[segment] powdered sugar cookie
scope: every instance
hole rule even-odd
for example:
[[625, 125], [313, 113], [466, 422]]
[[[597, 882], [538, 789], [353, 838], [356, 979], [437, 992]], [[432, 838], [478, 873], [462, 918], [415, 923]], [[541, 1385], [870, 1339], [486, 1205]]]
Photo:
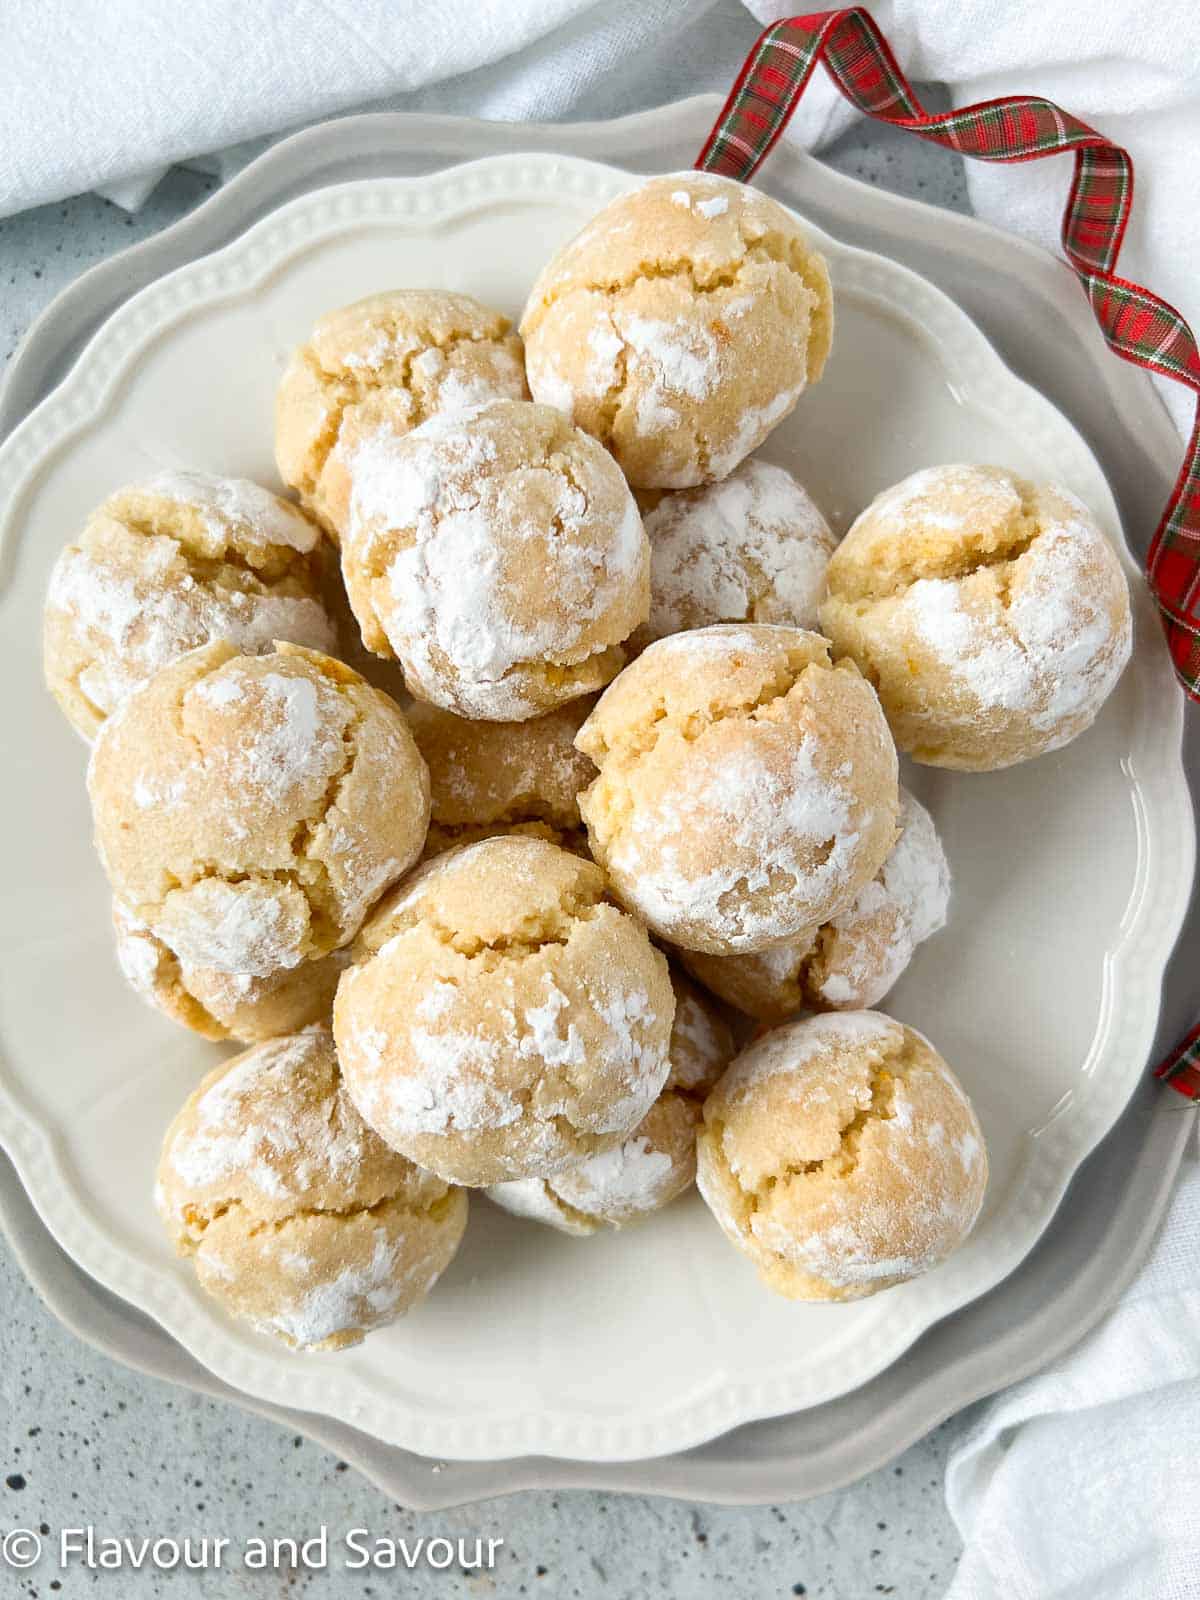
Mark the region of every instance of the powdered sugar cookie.
[[604, 899], [604, 876], [596, 866], [540, 840], [506, 835], [449, 852], [426, 864], [377, 911], [355, 945], [356, 964], [342, 977], [335, 1000], [334, 1029], [347, 1084], [363, 1116], [388, 1144], [451, 1181], [477, 1187], [524, 1176], [547, 1176], [620, 1143], [644, 1117], [666, 1080], [674, 1003], [665, 960], [635, 921]]
[[353, 938], [373, 903], [419, 856], [429, 818], [428, 775], [400, 709], [343, 664], [318, 653], [280, 644], [272, 653], [248, 658], [220, 642], [191, 653], [155, 675], [103, 728], [94, 747], [88, 778], [99, 851], [117, 898], [188, 966], [265, 978], [330, 952]]
[[766, 1035], [737, 1058], [707, 1100], [698, 1145], [698, 1185], [723, 1232], [755, 1263], [766, 1286], [791, 1299], [852, 1301], [917, 1276], [945, 1260], [968, 1236], [981, 1209], [987, 1180], [986, 1152], [978, 1120], [956, 1077], [930, 1044], [914, 1031], [876, 1012], [859, 1010], [797, 1021]]
[[585, 850], [577, 795], [596, 773], [591, 761], [574, 747], [574, 739], [591, 706], [591, 700], [575, 701], [545, 715], [519, 723], [471, 722], [423, 702], [415, 702], [407, 715], [413, 735], [431, 774], [431, 825], [425, 848], [427, 856], [501, 832], [520, 831]]
[[658, 638], [719, 622], [781, 623], [816, 630], [820, 605], [826, 594], [826, 568], [836, 543], [824, 518], [803, 487], [784, 469], [752, 457], [719, 483], [663, 495], [643, 517], [651, 549], [651, 616], [629, 642], [638, 650]]
[[344, 531], [349, 505], [350, 482], [346, 463], [360, 440], [382, 428], [399, 436], [438, 412], [467, 409], [495, 398], [527, 398], [521, 342], [505, 317], [467, 295], [435, 290], [404, 289], [378, 294], [324, 315], [317, 323], [308, 342], [295, 351], [281, 381], [276, 400], [276, 459], [281, 474], [336, 540]]
[[369, 650], [401, 660], [410, 692], [465, 717], [518, 722], [604, 685], [625, 661], [621, 643], [649, 612], [649, 551], [636, 504], [616, 465], [603, 449], [548, 407], [500, 400], [472, 413], [437, 416], [400, 439], [384, 431], [364, 439], [348, 461], [353, 486], [341, 560], [349, 597]]
[[298, 1031], [314, 1023], [328, 1021], [337, 982], [349, 959], [346, 951], [337, 951], [265, 977], [195, 967], [182, 961], [121, 903], [114, 900], [113, 919], [119, 967], [135, 993], [168, 1018], [212, 1041], [232, 1038], [248, 1045]]
[[1091, 725], [1130, 657], [1132, 640], [1128, 585], [1115, 552], [1086, 507], [1061, 487], [1031, 484], [997, 467], [945, 466], [920, 471], [877, 497], [852, 527], [831, 561], [822, 624], [839, 651], [852, 656], [876, 686], [899, 746], [926, 764], [972, 771], [994, 770], [1060, 748]]
[[663, 1208], [691, 1186], [696, 1170], [695, 1137], [705, 1095], [723, 1072], [733, 1053], [733, 1037], [726, 1021], [702, 993], [673, 972], [672, 977], [676, 1006], [670, 1044], [670, 1073], [663, 1091], [641, 1122], [623, 1142], [549, 1178], [529, 1178], [489, 1187], [486, 1195], [505, 1210], [577, 1236], [591, 1235], [606, 1226], [617, 1228], [636, 1222]]
[[322, 603], [323, 541], [318, 528], [296, 507], [250, 482], [190, 472], [164, 472], [142, 484], [126, 487], [110, 497], [89, 518], [77, 543], [67, 545], [54, 567], [45, 604], [43, 644], [46, 682], [71, 723], [87, 738], [93, 738], [106, 717], [160, 668], [192, 649], [220, 638], [249, 653], [265, 648], [278, 638], [325, 651], [335, 648], [335, 631]]
[[766, 1023], [779, 1023], [802, 1009], [819, 1010], [858, 1009], [877, 1005], [900, 978], [918, 946], [945, 925], [950, 896], [951, 871], [931, 816], [915, 798], [901, 787], [897, 840], [879, 872], [860, 890], [854, 899], [814, 933], [754, 954], [715, 956], [692, 952], [683, 957], [690, 972], [723, 1000]]
[[555, 406], [612, 450], [630, 482], [640, 487], [686, 487], [726, 477], [793, 408], [806, 387], [820, 378], [832, 337], [832, 300], [827, 267], [790, 214], [759, 191], [711, 174], [688, 172], [650, 180], [612, 202], [549, 261], [532, 290], [521, 321], [529, 383], [535, 399]]
[[894, 842], [898, 797], [896, 752], [874, 693], [850, 662], [832, 665], [827, 642], [817, 635], [788, 627], [719, 625], [665, 638], [653, 644], [607, 689], [576, 740], [597, 765], [600, 775], [579, 798], [592, 849], [620, 896], [660, 936], [685, 949], [719, 954], [763, 950], [805, 934], [850, 901], [878, 870]]
[[360, 1342], [364, 1334], [397, 1318], [424, 1298], [455, 1254], [467, 1220], [467, 1197], [387, 1148], [364, 1124], [343, 1088], [329, 1030], [316, 1028], [258, 1045], [214, 1069], [189, 1098], [165, 1136], [156, 1189], [156, 1206], [179, 1253], [192, 1259], [200, 1285], [232, 1315], [296, 1348], [334, 1351]]

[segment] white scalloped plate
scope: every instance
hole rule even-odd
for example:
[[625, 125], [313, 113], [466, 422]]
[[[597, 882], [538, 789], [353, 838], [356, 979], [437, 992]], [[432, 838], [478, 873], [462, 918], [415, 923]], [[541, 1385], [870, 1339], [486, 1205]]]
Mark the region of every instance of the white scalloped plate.
[[743, 1422], [828, 1401], [875, 1376], [932, 1323], [998, 1283], [1035, 1243], [1075, 1168], [1124, 1108], [1152, 1044], [1161, 976], [1186, 904], [1195, 841], [1180, 759], [1181, 707], [1149, 599], [1123, 543], [1112, 498], [1092, 454], [1059, 411], [1008, 372], [974, 325], [939, 291], [901, 266], [814, 233], [828, 253], [838, 298], [838, 332], [828, 372], [763, 452], [795, 469], [840, 527], [883, 485], [933, 460], [986, 459], [1064, 482], [1094, 507], [1125, 556], [1135, 599], [1135, 659], [1095, 728], [1066, 751], [996, 776], [909, 773], [940, 826], [957, 876], [952, 928], [921, 951], [888, 1007], [932, 1036], [964, 1078], [984, 1121], [994, 1173], [984, 1215], [967, 1247], [927, 1278], [850, 1307], [805, 1307], [774, 1300], [721, 1238], [695, 1196], [626, 1235], [575, 1242], [508, 1218], [478, 1200], [461, 1254], [429, 1302], [400, 1324], [339, 1357], [296, 1356], [226, 1320], [169, 1250], [149, 1204], [159, 1138], [181, 1099], [220, 1052], [158, 1020], [122, 987], [110, 950], [107, 890], [91, 849], [82, 750], [40, 685], [40, 603], [50, 564], [90, 507], [121, 482], [155, 467], [185, 465], [273, 481], [270, 404], [283, 359], [321, 311], [390, 285], [431, 284], [464, 289], [515, 313], [540, 262], [630, 177], [585, 161], [537, 155], [494, 157], [430, 177], [368, 181], [320, 191], [284, 207], [229, 246], [154, 283], [111, 316], [58, 390], [0, 448], [0, 668], [7, 691], [0, 746], [9, 776], [0, 803], [8, 849], [6, 907], [0, 939], [0, 1133], [38, 1210], [62, 1245], [95, 1278], [153, 1316], [219, 1377], [257, 1398], [325, 1414], [427, 1455], [475, 1460], [538, 1453], [596, 1461], [640, 1458], [685, 1448]]

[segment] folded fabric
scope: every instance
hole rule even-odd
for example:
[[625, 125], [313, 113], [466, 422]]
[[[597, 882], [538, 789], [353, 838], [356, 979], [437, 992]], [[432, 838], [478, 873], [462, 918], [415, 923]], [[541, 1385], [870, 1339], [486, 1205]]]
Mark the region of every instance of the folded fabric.
[[990, 1403], [951, 1453], [946, 1480], [946, 1501], [966, 1546], [947, 1600], [1194, 1600], [1200, 1597], [1200, 1507], [1193, 1492], [1200, 1424], [1200, 1164], [1194, 1148], [1154, 1254], [1115, 1310], [1076, 1349]]
[[354, 109], [434, 110], [516, 121], [613, 115], [728, 85], [757, 29], [737, 0], [304, 0], [210, 0], [184, 7], [171, 0], [6, 0], [0, 11], [0, 215], [95, 188], [135, 208], [169, 165]]

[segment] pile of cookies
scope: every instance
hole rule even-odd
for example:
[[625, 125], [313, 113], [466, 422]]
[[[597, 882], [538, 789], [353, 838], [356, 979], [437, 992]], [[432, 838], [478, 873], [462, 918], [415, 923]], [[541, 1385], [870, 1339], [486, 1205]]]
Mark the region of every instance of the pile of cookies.
[[854, 1300], [943, 1262], [975, 1225], [987, 1181], [983, 1136], [966, 1094], [928, 1039], [873, 1009], [948, 914], [951, 874], [931, 816], [899, 783], [898, 748], [920, 763], [980, 773], [1057, 749], [1090, 726], [1131, 652], [1129, 596], [1120, 564], [1092, 515], [1068, 493], [991, 466], [929, 466], [873, 500], [839, 543], [801, 484], [752, 453], [820, 377], [834, 330], [829, 274], [792, 216], [766, 197], [727, 180], [691, 173], [652, 180], [612, 203], [546, 265], [519, 326], [462, 294], [400, 289], [325, 316], [285, 369], [278, 395], [275, 454], [296, 503], [249, 483], [175, 471], [111, 495], [57, 562], [45, 607], [46, 680], [70, 722], [93, 744], [88, 783], [123, 973], [146, 1000], [199, 1035], [250, 1045], [200, 1082], [165, 1136], [155, 1199], [172, 1238], [227, 1310], [298, 1348], [341, 1348], [422, 1300], [454, 1255], [467, 1222], [467, 1192], [580, 1237], [647, 1218], [697, 1182], [717, 1224], [777, 1292], [800, 1299]]

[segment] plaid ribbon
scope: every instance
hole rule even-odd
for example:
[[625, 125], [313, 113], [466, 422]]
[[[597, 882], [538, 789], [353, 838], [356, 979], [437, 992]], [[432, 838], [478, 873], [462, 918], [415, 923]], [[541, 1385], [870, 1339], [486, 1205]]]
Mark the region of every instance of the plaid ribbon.
[[1200, 1101], [1200, 1024], [1198, 1024], [1155, 1069], [1154, 1076], [1170, 1085], [1188, 1098]]
[[[1188, 696], [1200, 701], [1200, 356], [1193, 333], [1179, 312], [1147, 289], [1115, 274], [1133, 197], [1133, 164], [1127, 152], [1050, 101], [1036, 96], [1009, 96], [938, 115], [927, 115], [870, 14], [860, 6], [785, 19], [766, 28], [751, 50], [695, 166], [747, 183], [779, 139], [818, 62], [822, 62], [841, 93], [860, 111], [967, 156], [988, 161], [1021, 162], [1073, 151], [1076, 167], [1060, 233], [1064, 252], [1078, 277], [1110, 349], [1125, 360], [1185, 384], [1198, 395], [1196, 419], [1181, 469], [1148, 551], [1147, 578], [1157, 604], [1175, 669]], [[1200, 1024], [1155, 1072], [1189, 1098], [1200, 1100]]]

